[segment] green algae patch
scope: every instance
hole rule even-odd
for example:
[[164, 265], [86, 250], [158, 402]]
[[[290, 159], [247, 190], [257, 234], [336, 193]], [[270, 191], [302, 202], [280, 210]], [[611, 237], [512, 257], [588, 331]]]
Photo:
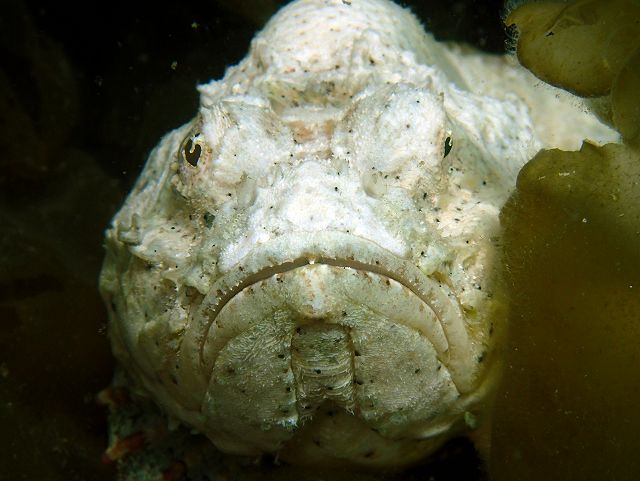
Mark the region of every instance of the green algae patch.
[[640, 416], [637, 411], [640, 404], [640, 154], [629, 147], [613, 144], [598, 148], [585, 142], [580, 152], [542, 151], [520, 172], [516, 191], [502, 211], [502, 220], [505, 230], [505, 277], [512, 300], [503, 382], [495, 406], [490, 468], [492, 481], [640, 480]]
[[580, 0], [572, 2], [549, 1], [526, 3], [511, 12], [505, 20], [506, 25], [516, 25], [519, 33], [517, 53], [520, 62], [542, 80], [564, 88], [584, 97], [608, 96], [615, 78], [633, 53], [640, 45], [640, 3], [632, 0]]

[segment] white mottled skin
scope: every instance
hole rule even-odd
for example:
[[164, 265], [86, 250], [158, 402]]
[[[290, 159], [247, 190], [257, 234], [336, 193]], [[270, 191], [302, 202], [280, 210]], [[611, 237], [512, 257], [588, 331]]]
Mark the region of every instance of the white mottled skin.
[[[110, 310], [112, 349], [140, 393], [153, 397], [167, 413], [203, 433], [224, 452], [253, 455], [268, 451], [297, 463], [352, 463], [374, 466], [407, 464], [431, 453], [449, 437], [466, 430], [465, 412], [480, 418], [499, 371], [498, 354], [506, 314], [498, 283], [499, 210], [515, 185], [517, 170], [543, 146], [577, 148], [584, 135], [601, 141], [612, 135], [569, 100], [541, 112], [557, 92], [535, 88], [528, 74], [501, 58], [492, 58], [435, 43], [409, 12], [386, 0], [300, 0], [281, 10], [254, 39], [248, 56], [221, 79], [199, 87], [202, 104], [194, 121], [166, 135], [151, 155], [137, 183], [106, 234], [107, 253], [100, 285]], [[445, 158], [445, 139], [450, 138], [453, 147]], [[200, 155], [187, 152], [200, 147]]]

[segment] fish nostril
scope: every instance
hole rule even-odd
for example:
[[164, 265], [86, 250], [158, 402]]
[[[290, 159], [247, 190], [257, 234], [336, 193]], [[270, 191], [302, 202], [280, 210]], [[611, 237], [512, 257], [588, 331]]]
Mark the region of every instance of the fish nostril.
[[387, 186], [385, 181], [382, 175], [379, 171], [367, 171], [362, 174], [361, 181], [363, 189], [368, 196], [377, 199], [385, 195], [387, 191]]
[[235, 188], [237, 200], [239, 207], [244, 208], [250, 207], [255, 202], [257, 195], [257, 182], [253, 178], [249, 177], [245, 174]]

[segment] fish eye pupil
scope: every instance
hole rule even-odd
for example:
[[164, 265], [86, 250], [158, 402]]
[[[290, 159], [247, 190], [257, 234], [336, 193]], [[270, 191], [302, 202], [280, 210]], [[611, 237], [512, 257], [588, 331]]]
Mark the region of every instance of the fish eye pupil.
[[445, 140], [444, 147], [444, 154], [443, 158], [447, 156], [450, 152], [452, 148], [452, 142], [451, 137], [447, 137]]
[[194, 144], [191, 138], [185, 143], [183, 150], [184, 157], [187, 162], [194, 167], [197, 166], [199, 160], [201, 155], [202, 149], [199, 144]]

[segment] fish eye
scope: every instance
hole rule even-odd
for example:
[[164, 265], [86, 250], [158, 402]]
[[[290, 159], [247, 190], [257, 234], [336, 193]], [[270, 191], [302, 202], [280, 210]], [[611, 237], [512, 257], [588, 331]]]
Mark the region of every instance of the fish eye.
[[183, 142], [180, 150], [182, 156], [184, 160], [194, 167], [196, 167], [201, 157], [202, 153], [202, 144], [201, 136], [200, 132], [191, 133]]
[[447, 136], [445, 140], [444, 147], [444, 153], [443, 158], [447, 157], [447, 156], [450, 152], [453, 146], [451, 136]]

